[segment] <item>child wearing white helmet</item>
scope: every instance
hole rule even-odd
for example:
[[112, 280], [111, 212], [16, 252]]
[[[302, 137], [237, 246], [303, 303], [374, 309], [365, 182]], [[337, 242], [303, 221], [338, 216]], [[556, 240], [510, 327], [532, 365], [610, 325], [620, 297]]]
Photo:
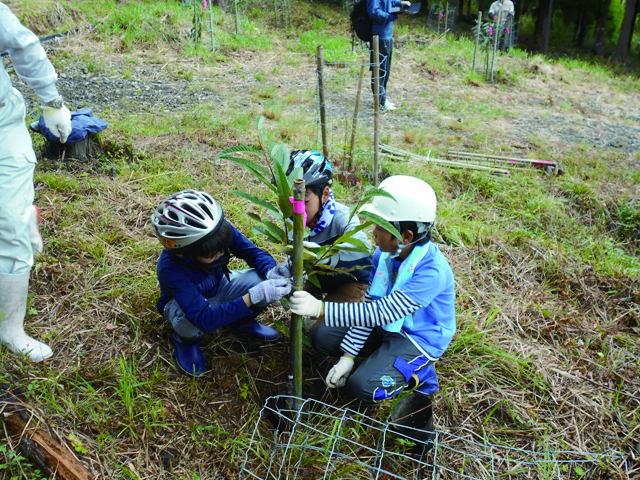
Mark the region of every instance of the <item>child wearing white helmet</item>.
[[[291, 152], [287, 175], [296, 168], [301, 167], [305, 184], [305, 209], [307, 217], [307, 227], [311, 230], [304, 242], [304, 247], [312, 249], [332, 244], [336, 239], [361, 225], [357, 215], [352, 215], [349, 207], [335, 200], [332, 188], [332, 167], [328, 159], [318, 152], [310, 150], [297, 150]], [[317, 277], [320, 287], [307, 282], [304, 289], [317, 297], [325, 296], [325, 301], [340, 302], [358, 302], [363, 300], [372, 268], [372, 256], [368, 253], [343, 250], [322, 260], [324, 264], [337, 269], [349, 269], [349, 274], [322, 274], [323, 269], [319, 269], [320, 273]], [[364, 231], [360, 231], [353, 236], [370, 250], [370, 243]]]
[[[286, 264], [277, 264], [269, 253], [255, 246], [230, 223], [226, 220], [219, 204], [208, 193], [192, 190], [185, 190], [169, 197], [160, 203], [152, 215], [152, 222], [156, 235], [165, 248], [158, 261], [157, 273], [161, 294], [156, 308], [172, 325], [174, 332], [171, 337], [178, 366], [185, 374], [197, 377], [203, 375], [207, 369], [199, 343], [205, 334], [227, 326], [237, 332], [265, 340], [273, 340], [279, 337], [278, 331], [257, 322], [256, 317], [264, 308], [291, 291], [291, 274]], [[242, 259], [252, 268], [239, 271], [230, 271], [227, 266], [232, 255]]]
[[[377, 225], [373, 233], [377, 246], [373, 259], [374, 269], [364, 303], [344, 303], [322, 302], [303, 291], [295, 292], [290, 300], [292, 311], [297, 314], [320, 318], [311, 329], [317, 339], [316, 347], [328, 354], [341, 357], [328, 374], [326, 381], [329, 388], [345, 386], [350, 395], [361, 403], [370, 404], [394, 397], [407, 389], [415, 388], [414, 393], [407, 398], [411, 409], [431, 410], [430, 395], [438, 389], [434, 364], [447, 348], [455, 332], [454, 277], [446, 258], [431, 240], [431, 230], [436, 217], [436, 197], [434, 191], [426, 182], [414, 177], [397, 175], [381, 181], [380, 187], [392, 195], [395, 200], [379, 196], [362, 209], [376, 214], [388, 221], [401, 233], [401, 240]], [[350, 376], [355, 360], [363, 351], [373, 351]]]

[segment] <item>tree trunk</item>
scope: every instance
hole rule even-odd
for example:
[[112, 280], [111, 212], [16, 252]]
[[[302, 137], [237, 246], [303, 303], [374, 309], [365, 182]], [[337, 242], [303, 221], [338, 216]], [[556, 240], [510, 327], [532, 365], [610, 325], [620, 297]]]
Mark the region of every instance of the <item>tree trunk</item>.
[[637, 0], [636, 3], [635, 11], [632, 18], [632, 23], [630, 31], [631, 31], [631, 35], [629, 35], [628, 48], [629, 50], [631, 47], [633, 35], [635, 31], [635, 26], [638, 13], [640, 6], [640, 0]]
[[618, 61], [625, 62], [627, 58], [630, 41], [633, 34], [632, 27], [634, 25], [636, 12], [636, 7], [639, 0], [626, 0], [625, 12], [620, 31], [617, 46], [613, 58]]
[[548, 52], [549, 43], [550, 39], [552, 26], [553, 8], [553, 0], [548, 0], [548, 9], [545, 21], [544, 35], [542, 47], [542, 51], [545, 56]]
[[542, 39], [544, 31], [544, 27], [546, 22], [546, 16], [550, 0], [540, 0], [538, 6], [536, 14], [536, 20], [534, 28], [534, 39], [539, 48], [541, 49], [543, 43]]
[[599, 0], [598, 5], [596, 25], [595, 43], [592, 52], [595, 55], [600, 56], [604, 55], [605, 44], [606, 40], [606, 27], [608, 16], [611, 0]]
[[576, 25], [577, 33], [575, 39], [575, 43], [577, 48], [582, 48], [584, 44], [584, 40], [586, 35], [587, 25], [587, 17], [586, 13], [582, 12], [579, 17], [579, 19]]

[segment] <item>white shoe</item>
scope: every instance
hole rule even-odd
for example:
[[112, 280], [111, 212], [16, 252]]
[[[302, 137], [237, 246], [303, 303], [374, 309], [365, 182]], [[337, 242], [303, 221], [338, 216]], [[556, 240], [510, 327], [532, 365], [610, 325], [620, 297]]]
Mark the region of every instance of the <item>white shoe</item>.
[[381, 106], [381, 110], [384, 111], [389, 111], [396, 110], [396, 106], [392, 103], [388, 101], [383, 105]]
[[14, 353], [28, 356], [31, 361], [39, 362], [52, 356], [53, 352], [48, 346], [28, 336], [24, 330], [24, 320], [26, 312], [29, 278], [30, 272], [21, 275], [0, 274], [0, 343], [5, 345]]
[[386, 104], [391, 110], [396, 109], [396, 105], [394, 103], [387, 100], [386, 103]]

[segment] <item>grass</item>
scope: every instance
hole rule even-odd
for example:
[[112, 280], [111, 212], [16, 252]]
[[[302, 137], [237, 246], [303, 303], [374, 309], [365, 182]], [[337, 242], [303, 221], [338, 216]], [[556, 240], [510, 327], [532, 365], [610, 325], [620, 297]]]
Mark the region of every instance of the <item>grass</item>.
[[[321, 3], [295, 3], [291, 29], [274, 29], [271, 9], [250, 8], [236, 37], [233, 16], [216, 9], [217, 53], [193, 48], [187, 41], [191, 11], [174, 1], [104, 2], [62, 2], [68, 14], [40, 27], [41, 35], [56, 33], [72, 22], [97, 25], [93, 31], [48, 50], [58, 70], [73, 75], [72, 62], [79, 62], [90, 75], [118, 75], [137, 79], [139, 66], [153, 67], [158, 85], [182, 82], [186, 91], [219, 95], [220, 100], [193, 101], [162, 113], [142, 112], [135, 98], [123, 107], [94, 112], [111, 123], [101, 135], [104, 153], [91, 165], [42, 160], [36, 171], [36, 203], [41, 207], [46, 253], [35, 260], [26, 330], [53, 346], [55, 357], [45, 364], [30, 364], [0, 349], [0, 382], [21, 386], [28, 404], [93, 471], [107, 478], [233, 478], [249, 449], [266, 462], [271, 456], [272, 431], [262, 424], [258, 441], [250, 439], [264, 397], [284, 393], [289, 364], [287, 339], [266, 346], [218, 331], [204, 347], [210, 370], [201, 381], [191, 381], [177, 373], [166, 338], [170, 330], [155, 311], [157, 284], [154, 269], [160, 249], [148, 223], [151, 210], [163, 196], [187, 187], [207, 190], [224, 205], [226, 216], [260, 247], [271, 248], [252, 228], [248, 204], [228, 192], [234, 188], [259, 195], [263, 187], [235, 167], [215, 157], [225, 146], [256, 142], [255, 118], [264, 113], [266, 130], [272, 139], [287, 139], [291, 147], [319, 149], [315, 103], [315, 51], [321, 42], [327, 62], [349, 62], [349, 68], [327, 67], [330, 107], [345, 98], [337, 95], [357, 77], [356, 63], [363, 51], [352, 52], [343, 10]], [[556, 160], [565, 175], [547, 177], [532, 169], [497, 178], [484, 173], [382, 160], [386, 173], [416, 175], [433, 185], [439, 200], [436, 240], [456, 274], [458, 332], [438, 367], [441, 390], [435, 397], [436, 426], [466, 439], [534, 449], [561, 449], [600, 452], [618, 451], [632, 460], [640, 422], [638, 352], [640, 213], [636, 151], [595, 147], [588, 136], [555, 137], [557, 114], [579, 123], [586, 116], [617, 124], [627, 136], [631, 123], [615, 123], [637, 111], [638, 77], [622, 75], [604, 65], [569, 59], [548, 60], [519, 51], [499, 58], [498, 83], [491, 84], [469, 70], [474, 44], [465, 38], [437, 37], [411, 19], [395, 31], [409, 39], [395, 48], [391, 87], [402, 109], [382, 116], [384, 142], [423, 154], [443, 155], [450, 148]], [[353, 185], [336, 182], [337, 199], [350, 204], [361, 194], [371, 167], [369, 118], [360, 123], [357, 166], [362, 178]], [[305, 390], [327, 402], [342, 405], [335, 392], [326, 392], [322, 381], [332, 361], [305, 350]], [[15, 437], [0, 448], [0, 477], [40, 478], [36, 468], [18, 452]], [[262, 319], [286, 333], [288, 314], [279, 307], [267, 310]], [[316, 450], [303, 463], [311, 479], [330, 459]], [[331, 134], [332, 148], [341, 155], [347, 122], [339, 117]], [[35, 11], [51, 11], [54, 2], [24, 3], [23, 17], [33, 24]], [[358, 465], [336, 464], [342, 478], [363, 478]], [[599, 105], [584, 103], [584, 91], [602, 92]], [[558, 474], [547, 464], [530, 475], [540, 479]], [[384, 421], [393, 406], [386, 403], [370, 413]], [[368, 441], [368, 431], [344, 429], [341, 434]], [[566, 464], [565, 476], [579, 479], [581, 473]], [[456, 458], [440, 460], [464, 470]], [[620, 471], [609, 464], [604, 471], [612, 477]], [[367, 76], [362, 99], [370, 100]], [[310, 436], [309, 445], [330, 445]], [[400, 461], [395, 472], [410, 468]], [[638, 473], [630, 459], [630, 476]]]

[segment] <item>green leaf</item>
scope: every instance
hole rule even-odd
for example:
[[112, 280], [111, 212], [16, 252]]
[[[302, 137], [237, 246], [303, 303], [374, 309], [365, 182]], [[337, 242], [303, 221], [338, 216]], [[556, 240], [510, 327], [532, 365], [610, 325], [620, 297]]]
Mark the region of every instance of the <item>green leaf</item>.
[[235, 153], [247, 153], [252, 154], [258, 156], [262, 156], [262, 151], [253, 147], [245, 145], [241, 145], [239, 146], [235, 146], [229, 147], [223, 150], [217, 155], [219, 158], [228, 156]]
[[252, 212], [246, 212], [247, 215], [255, 221], [259, 223], [263, 223], [263, 221], [260, 216]]
[[274, 237], [280, 238], [279, 244], [280, 243], [286, 244], [288, 239], [286, 237], [284, 230], [272, 222], [263, 219], [262, 224]]
[[302, 179], [303, 177], [303, 168], [301, 167], [296, 167], [288, 176], [288, 178], [290, 182], [290, 185], [293, 185], [293, 182], [297, 179]]
[[237, 195], [244, 198], [265, 209], [275, 217], [276, 219], [283, 220], [282, 215], [280, 211], [275, 205], [268, 201], [242, 191], [235, 190], [231, 190], [228, 192]]
[[265, 119], [266, 118], [262, 115], [260, 115], [257, 120], [257, 129], [259, 133], [263, 128]]
[[401, 239], [402, 237], [396, 228], [389, 222], [380, 216], [376, 214], [369, 212], [364, 211], [360, 212], [360, 216], [364, 217], [371, 221], [375, 224], [378, 225], [396, 237], [396, 238]]
[[293, 210], [291, 202], [289, 199], [292, 195], [291, 189], [284, 171], [276, 161], [274, 164], [274, 172], [277, 186], [278, 202], [280, 209], [284, 217], [289, 219], [293, 214]]
[[319, 280], [315, 274], [311, 274], [307, 276], [310, 283], [311, 283], [318, 288], [322, 288], [321, 287]]
[[255, 225], [251, 228], [254, 233], [261, 234], [265, 235], [271, 242], [279, 244], [281, 243], [281, 239], [271, 234], [271, 232], [261, 224], [262, 225]]
[[276, 186], [274, 186], [270, 180], [271, 172], [264, 167], [256, 163], [246, 159], [230, 156], [223, 156], [225, 157], [220, 157], [241, 166], [249, 171], [254, 174], [254, 176], [264, 183], [270, 189], [275, 192], [276, 190]]

